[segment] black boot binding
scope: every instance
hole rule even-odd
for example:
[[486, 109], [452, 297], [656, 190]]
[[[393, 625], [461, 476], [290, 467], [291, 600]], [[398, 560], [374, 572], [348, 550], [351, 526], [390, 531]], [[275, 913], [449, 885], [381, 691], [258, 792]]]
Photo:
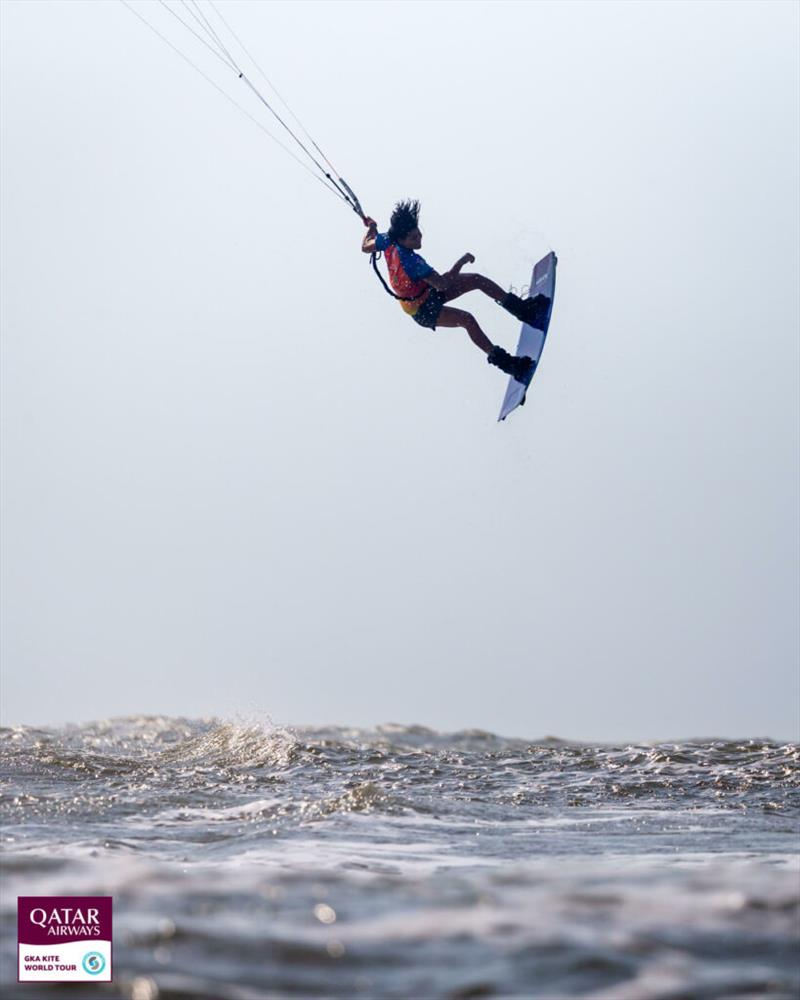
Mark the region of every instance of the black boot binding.
[[532, 298], [523, 299], [510, 292], [498, 303], [505, 309], [522, 322], [537, 328], [541, 329], [550, 304], [550, 299], [546, 296], [539, 294]]
[[511, 355], [499, 345], [495, 345], [487, 356], [487, 362], [497, 367], [505, 373], [510, 375], [523, 384], [531, 379], [536, 364], [532, 358], [526, 356], [518, 357]]

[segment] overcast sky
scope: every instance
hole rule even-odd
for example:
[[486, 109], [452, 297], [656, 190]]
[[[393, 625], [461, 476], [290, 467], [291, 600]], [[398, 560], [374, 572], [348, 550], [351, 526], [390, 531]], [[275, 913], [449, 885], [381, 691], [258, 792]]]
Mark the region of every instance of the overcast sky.
[[[3, 719], [6, 724], [78, 721], [139, 713], [193, 716], [263, 713], [280, 724], [413, 722], [447, 730], [474, 726], [510, 735], [620, 740], [723, 736], [798, 738], [798, 92], [798, 3], [512, 3], [220, 3], [227, 20], [383, 229], [397, 198], [422, 200], [423, 256], [441, 272], [469, 250], [479, 269], [506, 287], [526, 285], [533, 263], [552, 247], [559, 255], [556, 302], [548, 342], [525, 408], [497, 423], [505, 380], [459, 330], [422, 330], [384, 293], [360, 251], [361, 222], [118, 2], [2, 2]], [[155, 2], [134, 6], [265, 125], [270, 119], [246, 88]], [[513, 348], [520, 324], [476, 292], [465, 299], [495, 342]]]

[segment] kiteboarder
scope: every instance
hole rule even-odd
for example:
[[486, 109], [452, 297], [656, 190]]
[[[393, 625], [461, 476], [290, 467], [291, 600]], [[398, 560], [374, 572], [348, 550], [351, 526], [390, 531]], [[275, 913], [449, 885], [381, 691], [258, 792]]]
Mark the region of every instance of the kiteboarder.
[[[278, 123], [294, 145], [277, 137], [214, 81], [138, 10], [124, 0], [121, 1], [131, 12], [303, 167], [331, 194], [356, 213], [368, 228], [361, 248], [371, 255], [372, 265], [387, 291], [401, 302], [403, 309], [420, 325], [434, 330], [438, 326], [463, 328], [490, 363], [512, 376], [503, 406], [503, 420], [509, 411], [508, 404], [521, 405], [541, 354], [550, 319], [555, 269], [554, 253], [535, 265], [532, 287], [549, 292], [525, 298], [504, 290], [488, 277], [477, 273], [461, 273], [465, 264], [475, 263], [473, 254], [464, 254], [448, 271], [440, 275], [416, 252], [422, 245], [422, 234], [419, 228], [419, 201], [406, 200], [395, 205], [388, 232], [379, 235], [376, 222], [364, 213], [359, 198], [276, 90], [274, 95], [286, 109], [279, 112], [250, 77], [231, 40], [226, 44], [221, 36], [221, 26], [216, 27], [202, 11], [184, 6], [196, 23], [194, 27], [167, 4], [160, 5], [234, 73]], [[491, 342], [471, 313], [446, 304], [475, 289], [484, 293], [524, 323], [517, 357]], [[212, 2], [211, 8], [246, 57], [269, 83], [268, 79]], [[392, 289], [386, 284], [376, 263], [379, 254], [385, 253]], [[286, 116], [294, 120], [294, 126], [287, 123]]]
[[516, 357], [491, 342], [471, 313], [445, 304], [470, 291], [479, 290], [495, 301], [519, 320], [534, 325], [546, 314], [549, 300], [542, 295], [524, 299], [511, 292], [506, 292], [496, 283], [480, 273], [460, 273], [464, 265], [473, 263], [475, 259], [471, 253], [464, 254], [446, 273], [439, 274], [416, 252], [422, 245], [422, 234], [418, 225], [420, 208], [419, 201], [400, 201], [394, 208], [388, 232], [379, 234], [377, 224], [371, 217], [364, 216], [367, 233], [362, 242], [362, 251], [373, 255], [383, 252], [388, 267], [390, 284], [403, 309], [421, 326], [432, 329], [439, 327], [463, 327], [475, 345], [486, 354], [488, 362], [521, 382], [529, 381], [535, 362], [529, 356]]

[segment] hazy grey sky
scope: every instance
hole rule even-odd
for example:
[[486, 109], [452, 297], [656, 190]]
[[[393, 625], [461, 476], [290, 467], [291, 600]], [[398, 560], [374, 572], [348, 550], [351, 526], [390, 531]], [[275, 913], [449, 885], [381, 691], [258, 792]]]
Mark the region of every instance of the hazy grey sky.
[[[422, 199], [423, 255], [440, 271], [471, 250], [477, 268], [505, 286], [526, 284], [534, 261], [552, 247], [559, 253], [558, 289], [550, 338], [525, 409], [495, 422], [506, 381], [457, 330], [421, 330], [382, 290], [358, 249], [363, 230], [358, 220], [117, 2], [2, 2], [3, 715], [5, 723], [75, 721], [142, 712], [192, 716], [260, 712], [283, 724], [413, 722], [444, 729], [479, 727], [512, 735], [631, 740], [723, 735], [798, 736], [798, 4], [780, 3], [223, 3], [225, 16], [371, 212], [384, 224], [395, 199]], [[260, 106], [154, 2], [136, 5], [255, 115]], [[504, 347], [515, 345], [519, 324], [476, 293], [463, 300]]]

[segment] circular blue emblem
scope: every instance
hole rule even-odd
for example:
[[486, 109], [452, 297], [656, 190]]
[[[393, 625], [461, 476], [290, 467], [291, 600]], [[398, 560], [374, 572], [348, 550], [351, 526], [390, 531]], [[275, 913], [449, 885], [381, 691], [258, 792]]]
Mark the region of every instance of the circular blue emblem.
[[82, 964], [84, 971], [91, 975], [98, 975], [106, 968], [106, 961], [104, 956], [97, 952], [89, 952], [84, 956]]

